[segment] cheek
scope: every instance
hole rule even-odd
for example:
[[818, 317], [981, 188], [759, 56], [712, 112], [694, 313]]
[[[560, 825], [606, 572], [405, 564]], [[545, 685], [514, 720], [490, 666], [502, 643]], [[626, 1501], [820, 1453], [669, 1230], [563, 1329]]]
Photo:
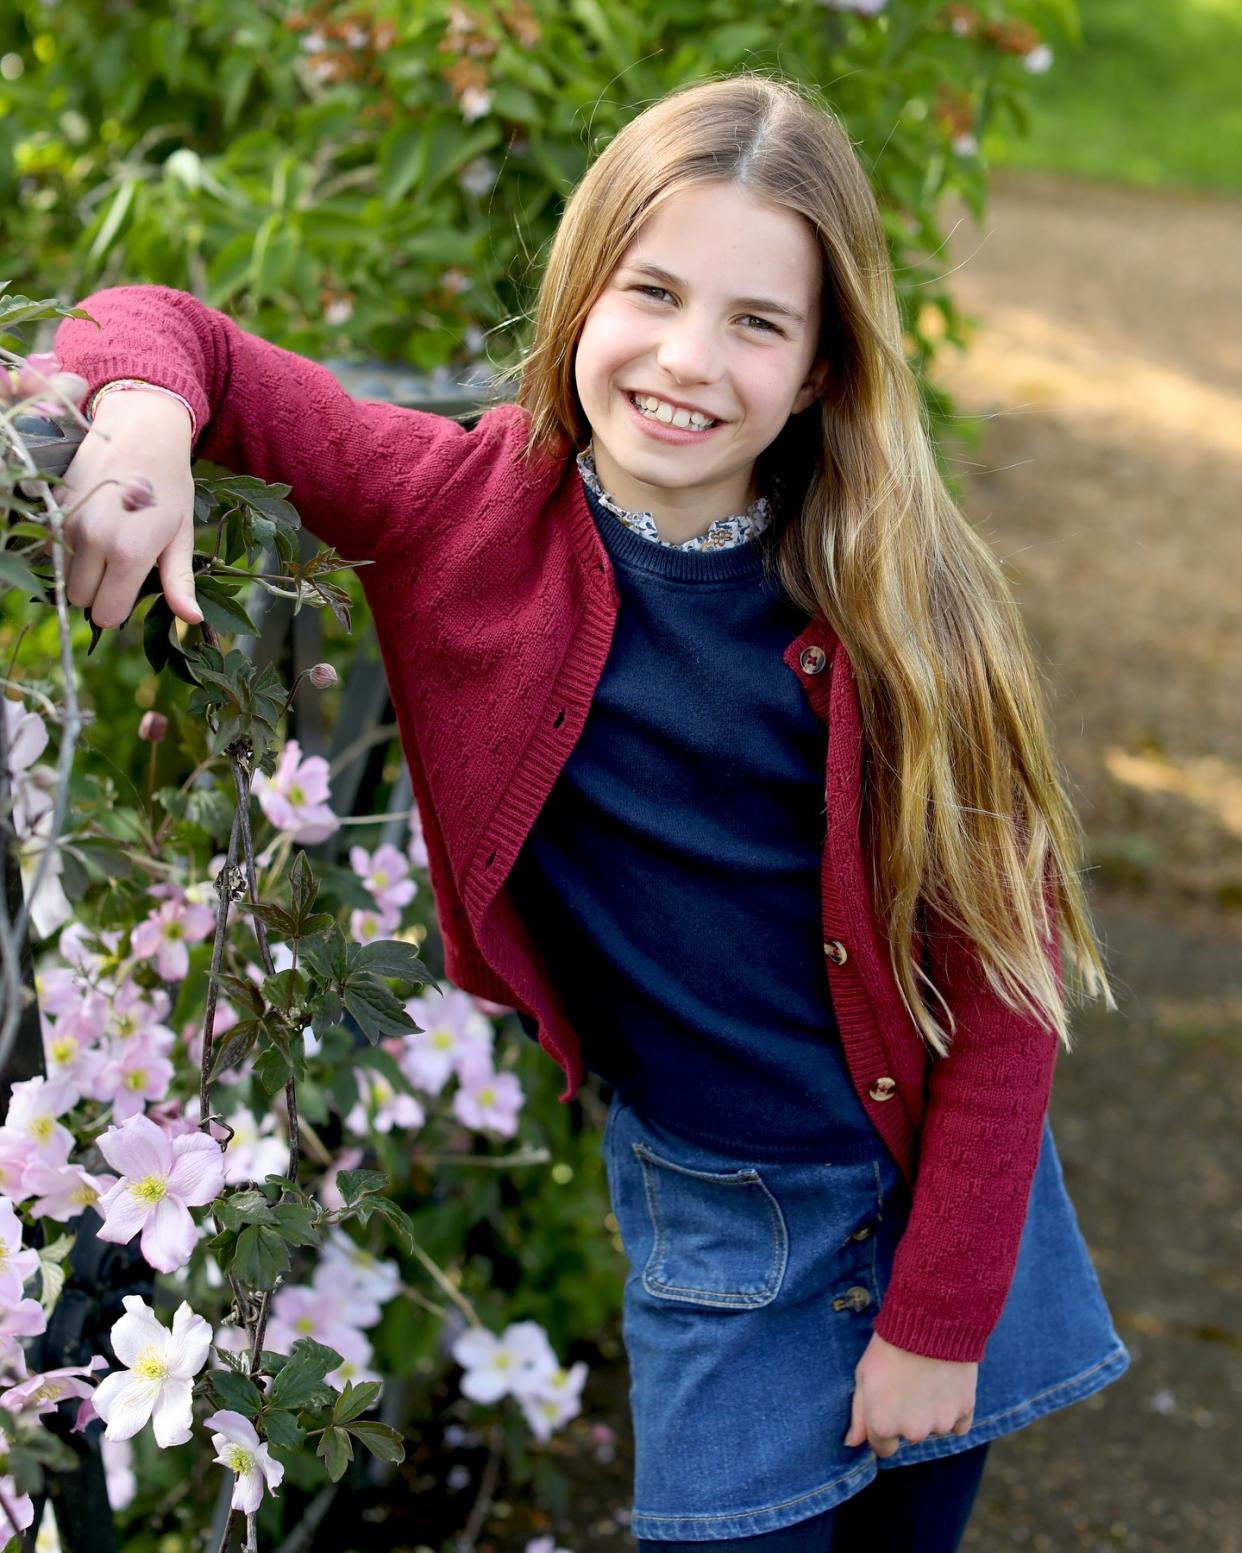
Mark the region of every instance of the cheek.
[[624, 313], [603, 303], [597, 303], [584, 324], [575, 359], [575, 373], [580, 392], [606, 392], [608, 378], [643, 351], [642, 331], [632, 311]]

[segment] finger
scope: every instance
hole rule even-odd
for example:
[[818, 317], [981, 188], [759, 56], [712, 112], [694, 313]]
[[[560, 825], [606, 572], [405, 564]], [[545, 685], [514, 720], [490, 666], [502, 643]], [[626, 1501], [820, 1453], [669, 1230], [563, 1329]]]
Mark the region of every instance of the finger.
[[901, 1443], [901, 1436], [869, 1436], [869, 1444], [877, 1457], [886, 1458], [896, 1455]]
[[951, 1432], [957, 1435], [963, 1435], [969, 1432], [973, 1424], [973, 1412], [960, 1419], [955, 1425]]
[[149, 562], [135, 558], [119, 557], [114, 554], [108, 561], [91, 607], [91, 618], [96, 625], [103, 628], [117, 627], [124, 623], [133, 609], [140, 588], [149, 571]]
[[862, 1398], [860, 1392], [856, 1387], [852, 1394], [850, 1424], [843, 1442], [847, 1446], [855, 1446], [860, 1445], [866, 1440], [866, 1430]]
[[173, 539], [159, 557], [159, 570], [161, 583], [165, 597], [174, 614], [190, 624], [200, 623], [204, 617], [196, 601], [192, 569], [193, 541], [193, 526], [187, 522], [179, 527]]
[[104, 551], [85, 542], [78, 542], [70, 554], [68, 570], [66, 576], [66, 595], [69, 603], [75, 607], [89, 608], [95, 599], [105, 568]]

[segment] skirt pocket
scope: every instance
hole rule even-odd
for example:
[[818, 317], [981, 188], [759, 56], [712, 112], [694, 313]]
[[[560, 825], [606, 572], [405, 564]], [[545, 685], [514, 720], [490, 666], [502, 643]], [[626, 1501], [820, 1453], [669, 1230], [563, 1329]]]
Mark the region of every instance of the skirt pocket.
[[666, 1301], [724, 1310], [754, 1310], [775, 1300], [785, 1275], [789, 1249], [788, 1233], [781, 1207], [755, 1167], [725, 1171], [697, 1170], [662, 1156], [639, 1140], [631, 1146], [641, 1165], [653, 1244], [642, 1274], [642, 1286], [652, 1297]]

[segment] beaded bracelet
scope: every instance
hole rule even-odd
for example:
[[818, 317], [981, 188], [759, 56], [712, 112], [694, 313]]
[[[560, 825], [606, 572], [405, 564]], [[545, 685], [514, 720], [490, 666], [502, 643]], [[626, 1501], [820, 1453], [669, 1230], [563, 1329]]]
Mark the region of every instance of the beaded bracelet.
[[129, 388], [142, 388], [151, 389], [171, 396], [185, 407], [191, 418], [192, 439], [196, 431], [196, 418], [194, 410], [180, 394], [156, 384], [139, 379], [121, 379], [110, 381], [99, 388], [89, 401], [85, 413], [87, 420], [93, 420], [97, 405], [102, 397], [113, 390]]

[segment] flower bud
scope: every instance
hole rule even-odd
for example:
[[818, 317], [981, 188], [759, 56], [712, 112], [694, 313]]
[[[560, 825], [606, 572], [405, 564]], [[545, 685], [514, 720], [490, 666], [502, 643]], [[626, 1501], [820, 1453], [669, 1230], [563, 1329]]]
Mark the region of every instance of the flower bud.
[[153, 486], [146, 475], [133, 475], [121, 490], [121, 505], [125, 512], [136, 512], [154, 505], [156, 498]]
[[316, 689], [324, 690], [338, 683], [339, 676], [335, 668], [330, 663], [322, 662], [313, 666], [308, 673], [308, 677], [311, 683]]
[[157, 711], [151, 710], [144, 713], [140, 721], [138, 733], [141, 739], [154, 743], [161, 742], [166, 737], [168, 725], [166, 717]]

